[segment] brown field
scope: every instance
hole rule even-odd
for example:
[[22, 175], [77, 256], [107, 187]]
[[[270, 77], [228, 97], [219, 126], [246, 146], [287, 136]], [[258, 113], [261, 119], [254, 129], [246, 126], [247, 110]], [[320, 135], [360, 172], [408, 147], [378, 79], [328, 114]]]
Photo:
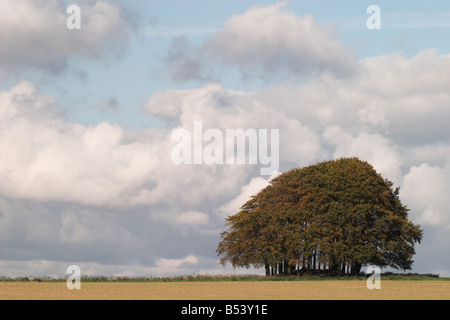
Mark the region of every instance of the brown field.
[[450, 281], [410, 281], [388, 280], [381, 281], [381, 290], [368, 290], [365, 281], [344, 281], [275, 281], [253, 282], [118, 282], [81, 282], [81, 290], [68, 290], [65, 282], [0, 282], [0, 300], [124, 300], [229, 300], [276, 300], [280, 299], [291, 300], [305, 300], [309, 299], [322, 300], [348, 300], [407, 299], [420, 300], [424, 299], [437, 300], [450, 300]]

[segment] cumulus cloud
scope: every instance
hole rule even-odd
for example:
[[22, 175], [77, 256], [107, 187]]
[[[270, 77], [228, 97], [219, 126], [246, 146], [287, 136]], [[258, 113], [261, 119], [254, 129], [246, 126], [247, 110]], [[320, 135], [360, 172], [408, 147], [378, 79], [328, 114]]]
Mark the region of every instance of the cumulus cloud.
[[170, 269], [173, 268], [178, 268], [181, 266], [185, 264], [194, 264], [194, 265], [198, 263], [198, 259], [195, 256], [191, 255], [181, 259], [171, 259], [161, 258], [156, 261], [156, 266], [159, 267], [166, 269], [166, 268]]
[[450, 67], [450, 55], [439, 54], [434, 50], [425, 50], [408, 59], [399, 53], [363, 59], [358, 62], [359, 73], [347, 78], [339, 78], [322, 75], [314, 77], [303, 83], [283, 83], [264, 90], [263, 96], [266, 103], [277, 106], [278, 110], [315, 128], [338, 125], [355, 134], [363, 130], [372, 133], [377, 133], [391, 137], [398, 143], [409, 146], [443, 142], [448, 143], [449, 134], [439, 129], [448, 125], [450, 110], [447, 106], [450, 98], [446, 85], [450, 80], [447, 71]]
[[218, 109], [225, 108], [231, 109], [238, 104], [246, 103], [246, 99], [250, 94], [243, 91], [229, 90], [225, 90], [222, 85], [215, 83], [209, 83], [203, 88], [199, 88], [179, 90], [174, 90], [170, 89], [162, 92], [160, 91], [150, 98], [143, 110], [150, 115], [159, 117], [165, 120], [169, 120], [180, 119], [182, 122], [188, 114], [191, 118], [204, 118], [209, 109], [213, 112]]
[[243, 14], [233, 16], [225, 21], [223, 29], [210, 37], [198, 47], [191, 48], [185, 37], [175, 38], [168, 59], [170, 63], [169, 71], [173, 79], [181, 81], [192, 79], [210, 79], [215, 76], [212, 64], [217, 64], [229, 68], [237, 68], [243, 77], [253, 77], [257, 76], [267, 80], [280, 74], [287, 74], [291, 76], [300, 77], [314, 73], [321, 73], [325, 72], [337, 75], [346, 75], [353, 74], [356, 70], [356, 60], [348, 50], [341, 43], [336, 40], [336, 35], [332, 26], [326, 27], [319, 26], [311, 15], [300, 16], [286, 9], [286, 3], [279, 3], [269, 6], [254, 6]]
[[418, 166], [411, 167], [409, 172], [404, 176], [402, 190], [402, 194], [405, 200], [409, 205], [416, 220], [420, 223], [426, 226], [444, 226], [450, 230], [450, 215], [448, 209], [450, 206], [450, 200], [447, 193], [450, 189], [450, 163], [446, 163], [445, 167], [433, 166], [423, 163]]
[[421, 224], [424, 231], [424, 236], [422, 244], [418, 246], [415, 261], [416, 268], [425, 272], [433, 272], [445, 276], [450, 275], [450, 270], [448, 269], [450, 253], [449, 246], [450, 216], [448, 208], [450, 207], [450, 201], [448, 196], [450, 188], [450, 165], [447, 152], [447, 162], [442, 165], [431, 165], [427, 163], [422, 163], [411, 167], [409, 171], [404, 175], [400, 195], [403, 202], [406, 203], [410, 211], [410, 217], [417, 223]]
[[170, 122], [177, 120], [177, 127], [184, 128], [192, 133], [194, 121], [202, 120], [204, 129], [213, 128], [223, 130], [235, 128], [260, 130], [261, 129], [280, 129], [280, 158], [285, 162], [290, 162], [296, 165], [302, 165], [318, 159], [321, 152], [319, 135], [302, 121], [288, 117], [285, 113], [278, 109], [275, 104], [267, 103], [262, 95], [258, 92], [246, 92], [225, 89], [222, 85], [213, 83], [200, 88], [180, 90], [168, 90], [164, 92], [159, 92], [148, 101], [144, 110], [151, 115], [157, 116]]
[[135, 142], [127, 143], [123, 129], [119, 126], [104, 122], [96, 126], [85, 126], [65, 120], [58, 111], [54, 98], [40, 95], [31, 83], [23, 82], [9, 90], [0, 92], [0, 170], [1, 174], [0, 189], [4, 195], [15, 198], [21, 198], [45, 201], [57, 201], [74, 202], [95, 205], [117, 205], [142, 203], [147, 201], [146, 188], [141, 188], [150, 178], [158, 163], [155, 150], [150, 143]]
[[120, 2], [111, 2], [103, 0], [97, 0], [93, 2], [86, 2], [80, 5], [82, 22], [81, 30], [67, 30], [66, 21], [69, 16], [66, 12], [67, 7], [63, 6], [63, 1], [59, 0], [40, 1], [26, 0], [21, 1], [5, 0], [0, 2], [0, 36], [2, 43], [0, 50], [0, 63], [6, 76], [9, 72], [30, 68], [34, 68], [56, 74], [67, 68], [68, 59], [72, 57], [95, 59], [113, 52], [120, 53], [123, 42], [127, 41], [131, 34], [131, 25], [130, 18], [125, 13]]

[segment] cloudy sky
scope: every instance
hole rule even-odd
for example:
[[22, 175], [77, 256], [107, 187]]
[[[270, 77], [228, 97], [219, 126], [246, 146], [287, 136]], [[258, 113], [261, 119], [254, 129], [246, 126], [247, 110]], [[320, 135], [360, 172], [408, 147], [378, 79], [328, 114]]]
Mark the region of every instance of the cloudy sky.
[[[400, 198], [410, 209], [410, 219], [422, 226], [425, 232], [422, 244], [418, 246], [412, 272], [450, 274], [450, 42], [450, 6], [448, 1], [375, 1], [197, 1], [99, 0], [73, 1], [1, 0], [0, 5], [0, 275], [65, 275], [68, 264], [78, 264], [83, 274], [141, 276], [154, 276], [202, 273], [231, 273], [233, 269], [219, 266], [215, 251], [227, 216], [235, 213], [246, 200], [266, 185], [271, 177], [260, 175], [260, 164], [232, 165], [215, 164], [175, 165], [170, 156], [174, 145], [170, 134], [176, 129], [193, 130], [194, 121], [202, 121], [203, 127], [224, 130], [230, 128], [279, 129], [279, 172], [339, 157], [356, 156], [371, 163], [379, 173], [401, 187]], [[66, 26], [68, 5], [78, 4], [81, 10], [81, 30], [69, 30]], [[368, 5], [377, 4], [381, 10], [381, 29], [369, 30], [366, 24]]]

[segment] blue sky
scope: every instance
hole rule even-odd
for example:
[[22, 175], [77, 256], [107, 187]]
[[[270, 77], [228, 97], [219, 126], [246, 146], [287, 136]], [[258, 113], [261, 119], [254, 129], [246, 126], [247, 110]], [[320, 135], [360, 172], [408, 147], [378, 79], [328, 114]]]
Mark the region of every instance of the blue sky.
[[[269, 177], [259, 175], [256, 167], [250, 165], [240, 166], [177, 166], [170, 161], [171, 147], [170, 132], [180, 127], [191, 131], [194, 121], [202, 120], [205, 127], [221, 129], [238, 128], [280, 129], [280, 172], [339, 157], [356, 156], [371, 163], [377, 171], [401, 188], [401, 199], [411, 208], [411, 219], [425, 228], [424, 243], [418, 247], [414, 272], [434, 272], [449, 275], [450, 185], [450, 94], [450, 4], [446, 1], [257, 1], [195, 1], [95, 0], [73, 1], [81, 6], [82, 30], [67, 30], [65, 9], [72, 1], [1, 0], [0, 9], [0, 198], [0, 274], [14, 275], [38, 273], [61, 274], [69, 264], [80, 264], [84, 273], [134, 275], [190, 274], [200, 272], [221, 273], [234, 271], [230, 268], [218, 267], [215, 251], [227, 215], [234, 214], [245, 201], [268, 184]], [[381, 30], [369, 30], [366, 25], [368, 6], [374, 4], [381, 8]]]

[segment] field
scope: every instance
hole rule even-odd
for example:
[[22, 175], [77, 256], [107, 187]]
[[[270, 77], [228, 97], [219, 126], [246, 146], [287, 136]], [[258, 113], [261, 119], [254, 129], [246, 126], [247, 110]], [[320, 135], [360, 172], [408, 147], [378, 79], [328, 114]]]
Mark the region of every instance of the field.
[[409, 300], [450, 300], [450, 281], [441, 280], [382, 280], [381, 289], [368, 290], [365, 280], [332, 280], [310, 281], [209, 281], [137, 282], [115, 282], [111, 281], [101, 282], [81, 282], [81, 290], [68, 290], [65, 282], [0, 282], [0, 300], [130, 300], [270, 300], [307, 300], [311, 299], [324, 300], [377, 300], [381, 299], [394, 300], [398, 299]]

